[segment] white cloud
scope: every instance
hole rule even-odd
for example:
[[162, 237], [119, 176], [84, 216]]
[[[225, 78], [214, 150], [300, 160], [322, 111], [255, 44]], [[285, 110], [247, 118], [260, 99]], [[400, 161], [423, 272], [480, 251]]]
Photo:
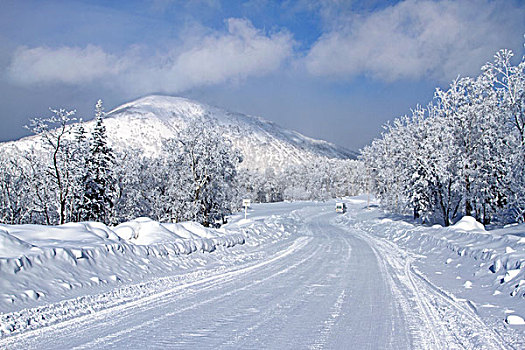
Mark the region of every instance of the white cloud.
[[127, 52], [120, 55], [107, 53], [100, 47], [89, 45], [85, 48], [71, 47], [63, 47], [55, 49], [44, 47], [29, 48], [21, 46], [14, 54], [7, 73], [12, 81], [21, 85], [29, 85], [37, 83], [50, 83], [83, 84], [95, 81], [134, 93], [144, 93], [161, 91], [174, 93], [201, 86], [222, 83], [227, 81], [243, 79], [252, 76], [263, 75], [276, 70], [292, 55], [294, 42], [291, 34], [285, 31], [268, 34], [255, 28], [248, 20], [231, 18], [226, 21], [227, 32], [208, 32], [198, 31], [188, 35], [180, 45], [176, 45], [163, 54], [153, 54], [146, 48], [130, 48]]
[[426, 77], [436, 78], [443, 81], [448, 81], [458, 75], [476, 74], [482, 64], [491, 59], [496, 50], [504, 47], [519, 48], [522, 42], [522, 35], [516, 35], [516, 31], [525, 30], [525, 8], [512, 2], [500, 0], [446, 1], [433, 1], [406, 0], [378, 11], [360, 15], [355, 13], [349, 14], [316, 42], [306, 56], [304, 62], [309, 72], [315, 75], [347, 79], [362, 74], [386, 81], [393, 81], [399, 79], [418, 79]]
[[114, 75], [118, 74], [126, 68], [125, 61], [105, 52], [100, 48], [89, 44], [86, 48], [70, 47], [63, 47], [55, 49], [44, 47], [29, 48], [25, 47], [18, 48], [14, 54], [12, 61], [8, 69], [8, 74], [11, 79], [18, 83], [25, 85], [53, 82], [61, 82], [71, 84], [76, 84], [90, 82], [95, 79], [103, 77], [107, 75]]
[[[207, 85], [219, 83], [232, 79], [241, 79], [251, 76], [259, 76], [277, 70], [286, 59], [292, 55], [294, 43], [290, 34], [286, 32], [280, 32], [267, 36], [252, 26], [249, 21], [240, 19], [228, 19], [228, 33], [212, 35], [202, 38], [191, 39], [197, 43], [189, 49], [174, 57], [174, 64], [163, 71], [169, 77], [177, 81], [181, 89], [190, 88], [194, 86]], [[169, 84], [170, 79], [164, 82]]]

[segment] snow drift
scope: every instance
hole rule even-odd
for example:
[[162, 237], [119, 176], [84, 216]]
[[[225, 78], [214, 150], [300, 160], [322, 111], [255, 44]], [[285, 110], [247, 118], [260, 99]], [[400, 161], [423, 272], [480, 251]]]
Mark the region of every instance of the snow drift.
[[265, 242], [276, 241], [288, 236], [298, 224], [294, 212], [276, 217], [264, 215], [245, 220], [240, 215], [230, 218], [230, 223], [218, 229], [208, 228], [194, 222], [160, 223], [148, 218], [139, 218], [111, 227], [95, 222], [72, 223], [56, 226], [26, 225], [0, 225], [0, 312], [9, 312], [25, 307], [63, 300], [78, 295], [85, 295], [87, 290], [110, 290], [115, 283], [134, 283], [152, 278], [176, 276], [189, 269], [194, 272], [196, 268], [215, 262], [226, 264], [237, 259], [236, 255], [229, 252], [230, 248], [244, 244], [248, 247], [255, 247]]
[[196, 223], [164, 224], [145, 218], [139, 218], [112, 228], [97, 222], [70, 223], [58, 226], [26, 225], [8, 225], [0, 224], [0, 310], [8, 309], [18, 302], [36, 300], [47, 295], [59, 295], [66, 291], [79, 287], [86, 287], [121, 281], [131, 281], [153, 272], [169, 271], [169, 265], [181, 255], [186, 255], [198, 252], [213, 252], [219, 247], [232, 247], [245, 242], [245, 236], [241, 233], [206, 228]]
[[[464, 217], [457, 223], [449, 227], [442, 227], [438, 225], [431, 227], [416, 225], [400, 220], [394, 220], [387, 218], [379, 220], [367, 227], [360, 225], [360, 229], [369, 232], [382, 232], [385, 238], [419, 253], [426, 254], [439, 252], [447, 266], [461, 258], [469, 259], [472, 267], [473, 278], [481, 276], [491, 283], [492, 293], [499, 294], [504, 294], [514, 297], [525, 298], [525, 225], [519, 225], [510, 229], [506, 228], [486, 231], [481, 223], [477, 222], [472, 217]], [[463, 262], [460, 266], [467, 263]]]
[[250, 262], [262, 258], [259, 253], [239, 254], [230, 249], [240, 244], [253, 249], [266, 242], [276, 242], [288, 237], [301, 225], [296, 212], [292, 211], [283, 215], [267, 217], [263, 212], [259, 215], [251, 214], [251, 218], [245, 221], [241, 215], [230, 218], [230, 223], [218, 229], [210, 229], [193, 222], [171, 223], [160, 223], [147, 218], [138, 218], [111, 228], [101, 224], [92, 222], [54, 226], [22, 225], [0, 225], [1, 252], [7, 251], [14, 244], [18, 249], [0, 257], [0, 337], [49, 325], [143, 297], [170, 285], [175, 281], [198, 278], [212, 272], [230, 269], [241, 261]]

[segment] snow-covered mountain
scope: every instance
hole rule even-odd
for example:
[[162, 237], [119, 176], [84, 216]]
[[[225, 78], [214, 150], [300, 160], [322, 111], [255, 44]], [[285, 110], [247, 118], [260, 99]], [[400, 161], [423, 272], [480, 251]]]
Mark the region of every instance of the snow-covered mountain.
[[[132, 148], [141, 150], [145, 155], [154, 156], [160, 152], [163, 140], [172, 137], [190, 121], [194, 119], [204, 119], [213, 127], [219, 130], [243, 155], [242, 167], [262, 171], [272, 167], [277, 171], [288, 165], [307, 162], [322, 158], [355, 159], [356, 153], [328, 142], [307, 137], [297, 132], [285, 129], [272, 122], [256, 117], [229, 111], [184, 98], [167, 96], [152, 95], [127, 103], [108, 112], [104, 121], [109, 142], [117, 151]], [[0, 147], [15, 147], [21, 149], [25, 149], [34, 144], [34, 135], [17, 141], [2, 143]], [[86, 129], [91, 129], [96, 121], [85, 121]]]
[[320, 157], [335, 158], [355, 158], [355, 153], [325, 141], [312, 139], [297, 132], [285, 129], [269, 121], [256, 117], [232, 112], [180, 97], [175, 97], [154, 95], [139, 99], [116, 108], [109, 112], [105, 120], [108, 136], [113, 147], [120, 149], [133, 147], [144, 150], [145, 154], [153, 155], [161, 149], [162, 140], [171, 137], [189, 121], [196, 118], [203, 118], [210, 122], [211, 126], [216, 128], [240, 150], [244, 159], [242, 166], [247, 168], [263, 170], [270, 167], [279, 169], [288, 164], [307, 162]]

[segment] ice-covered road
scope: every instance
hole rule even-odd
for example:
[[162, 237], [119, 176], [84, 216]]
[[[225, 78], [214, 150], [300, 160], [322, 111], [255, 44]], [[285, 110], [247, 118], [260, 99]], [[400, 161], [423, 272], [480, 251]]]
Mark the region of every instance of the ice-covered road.
[[[86, 315], [14, 335], [0, 340], [0, 348], [74, 348], [78, 349], [91, 348], [173, 348], [196, 349], [208, 348], [267, 349], [398, 349], [409, 348], [426, 349], [483, 348], [492, 349], [505, 348], [499, 335], [483, 323], [468, 304], [435, 287], [412, 268], [410, 256], [393, 244], [338, 221], [332, 203], [305, 204], [301, 209], [297, 204], [284, 204], [275, 207], [275, 215], [293, 208], [303, 224], [286, 239], [256, 247], [235, 247], [237, 254], [253, 254], [255, 250], [262, 250], [259, 259], [239, 262], [219, 271], [209, 270], [202, 274], [160, 284], [144, 296], [96, 310]], [[362, 204], [356, 204], [347, 215], [352, 216], [354, 210], [362, 212]]]

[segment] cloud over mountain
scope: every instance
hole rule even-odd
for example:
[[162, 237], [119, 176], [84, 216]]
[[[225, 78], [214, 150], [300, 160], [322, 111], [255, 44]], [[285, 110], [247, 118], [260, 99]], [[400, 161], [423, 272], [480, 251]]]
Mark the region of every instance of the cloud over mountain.
[[290, 33], [284, 30], [268, 34], [255, 28], [248, 19], [229, 18], [226, 22], [227, 32], [192, 33], [188, 35], [180, 46], [171, 47], [163, 53], [152, 54], [147, 48], [132, 47], [126, 52], [115, 54], [94, 45], [83, 47], [66, 46], [54, 48], [44, 46], [31, 48], [23, 46], [16, 50], [7, 71], [11, 81], [21, 85], [54, 83], [77, 84], [90, 83], [97, 79], [104, 84], [136, 93], [144, 93], [154, 91], [166, 91], [175, 92], [182, 91], [198, 86], [203, 86], [221, 83], [231, 80], [241, 80], [250, 76], [257, 76], [277, 70], [286, 59], [292, 55], [294, 42]]

